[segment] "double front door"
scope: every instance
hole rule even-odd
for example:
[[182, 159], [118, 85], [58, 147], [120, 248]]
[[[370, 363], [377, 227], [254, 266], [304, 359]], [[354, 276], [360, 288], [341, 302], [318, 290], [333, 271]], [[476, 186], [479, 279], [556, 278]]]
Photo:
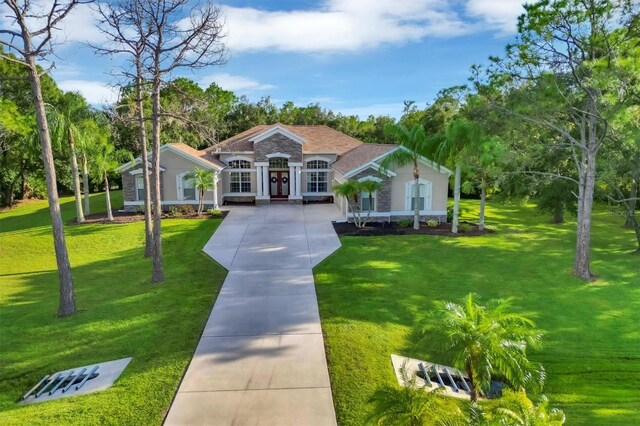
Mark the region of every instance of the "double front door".
[[289, 194], [289, 171], [270, 171], [270, 194], [272, 198], [287, 198]]

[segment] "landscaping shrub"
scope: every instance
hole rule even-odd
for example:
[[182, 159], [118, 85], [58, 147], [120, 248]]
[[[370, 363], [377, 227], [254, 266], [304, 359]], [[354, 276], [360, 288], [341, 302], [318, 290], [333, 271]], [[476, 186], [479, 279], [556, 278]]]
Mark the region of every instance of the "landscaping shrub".
[[191, 216], [195, 214], [196, 212], [195, 208], [191, 205], [187, 204], [180, 206], [180, 210], [182, 214], [183, 215], [187, 216]]
[[431, 219], [426, 222], [426, 225], [433, 228], [437, 227], [439, 223], [438, 221], [434, 219]]
[[178, 217], [182, 216], [182, 212], [180, 207], [178, 206], [170, 206], [169, 209], [169, 216], [174, 217]]
[[222, 211], [219, 209], [214, 209], [212, 208], [207, 211], [208, 214], [213, 217], [218, 218], [222, 217]]
[[397, 222], [399, 227], [404, 228], [408, 228], [412, 226], [413, 224], [413, 219], [405, 218], [403, 219], [401, 219]]
[[465, 233], [471, 232], [472, 231], [472, 227], [470, 224], [464, 223], [462, 224], [460, 224], [459, 227], [460, 232]]

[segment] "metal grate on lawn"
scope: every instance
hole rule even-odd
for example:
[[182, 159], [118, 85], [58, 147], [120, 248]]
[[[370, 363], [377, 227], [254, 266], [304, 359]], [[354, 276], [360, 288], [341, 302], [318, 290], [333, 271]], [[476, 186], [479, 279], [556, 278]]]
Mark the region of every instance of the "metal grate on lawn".
[[26, 392], [19, 402], [23, 403], [33, 403], [40, 402], [94, 392], [111, 387], [124, 370], [131, 360], [130, 357], [117, 360], [70, 369], [53, 373], [45, 376], [27, 392]]

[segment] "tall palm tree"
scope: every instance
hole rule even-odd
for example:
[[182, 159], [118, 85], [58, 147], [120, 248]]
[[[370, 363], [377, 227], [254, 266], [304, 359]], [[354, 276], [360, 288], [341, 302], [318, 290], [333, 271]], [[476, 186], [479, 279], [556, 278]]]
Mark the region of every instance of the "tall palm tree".
[[346, 198], [349, 209], [352, 213], [356, 227], [363, 228], [369, 220], [371, 215], [372, 209], [368, 209], [365, 218], [362, 217], [362, 209], [361, 194], [366, 193], [369, 200], [369, 206], [372, 206], [373, 193], [381, 187], [380, 182], [372, 180], [359, 181], [351, 180], [344, 181], [346, 182], [333, 185], [333, 189], [336, 194]]
[[100, 180], [104, 182], [106, 200], [107, 214], [107, 221], [113, 221], [113, 216], [110, 198], [110, 186], [108, 177], [110, 172], [119, 166], [120, 162], [114, 147], [111, 143], [102, 143], [97, 148], [94, 153], [92, 160], [92, 169], [95, 180]]
[[386, 170], [392, 167], [400, 167], [411, 164], [413, 168], [413, 176], [415, 180], [414, 191], [414, 229], [419, 229], [420, 225], [420, 184], [419, 163], [422, 158], [431, 156], [435, 152], [435, 148], [432, 142], [434, 140], [428, 138], [423, 126], [419, 124], [409, 128], [401, 124], [389, 124], [384, 127], [384, 133], [395, 140], [399, 147], [385, 158], [381, 163], [382, 169]]
[[73, 92], [67, 92], [62, 95], [58, 109], [48, 108], [47, 117], [51, 125], [51, 133], [52, 141], [59, 146], [63, 146], [68, 143], [71, 162], [71, 169], [77, 216], [76, 216], [77, 223], [82, 223], [85, 219], [82, 205], [80, 181], [78, 165], [77, 144], [84, 134], [80, 129], [81, 123], [89, 114], [90, 110], [85, 100], [79, 93]]
[[192, 180], [194, 184], [195, 189], [198, 191], [199, 195], [198, 215], [201, 215], [204, 207], [204, 199], [206, 191], [214, 190], [215, 186], [214, 180], [215, 176], [214, 171], [195, 168], [192, 172], [186, 175], [186, 178]]
[[437, 426], [466, 424], [463, 413], [453, 400], [440, 394], [444, 388], [436, 388], [432, 390], [421, 389], [417, 384], [415, 375], [410, 378], [403, 365], [400, 371], [403, 382], [403, 388], [387, 385], [377, 390], [371, 399], [374, 407], [368, 419], [372, 423], [380, 425], [415, 426], [433, 425]]
[[446, 127], [444, 137], [439, 139], [439, 145], [436, 150], [436, 161], [441, 164], [445, 162], [452, 162], [455, 166], [454, 191], [454, 207], [452, 225], [452, 233], [458, 233], [461, 178], [462, 165], [467, 154], [468, 156], [473, 146], [478, 146], [481, 136], [480, 128], [472, 122], [463, 118], [459, 118], [450, 122]]
[[565, 422], [565, 415], [560, 409], [552, 409], [548, 410], [548, 399], [543, 396], [539, 404], [534, 404], [527, 396], [525, 392], [519, 391], [505, 390], [502, 397], [488, 402], [484, 415], [488, 424], [497, 425], [532, 426], [562, 426]]
[[529, 319], [521, 315], [509, 312], [510, 299], [491, 300], [484, 306], [477, 304], [474, 295], [470, 293], [459, 303], [441, 301], [435, 302], [435, 308], [430, 313], [423, 331], [427, 336], [429, 342], [433, 343], [453, 356], [453, 366], [466, 372], [471, 381], [471, 400], [475, 402], [490, 386], [492, 378], [497, 375], [507, 380], [509, 385], [517, 389], [525, 387], [532, 389], [540, 389], [544, 380], [544, 371], [542, 367], [529, 361], [527, 357], [527, 347], [540, 348], [541, 333], [535, 329], [535, 324]]

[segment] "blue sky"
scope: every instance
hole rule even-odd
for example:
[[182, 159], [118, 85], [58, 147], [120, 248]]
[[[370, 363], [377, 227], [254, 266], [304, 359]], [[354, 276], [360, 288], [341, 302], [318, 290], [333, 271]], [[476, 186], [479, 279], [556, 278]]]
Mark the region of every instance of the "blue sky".
[[[499, 55], [515, 33], [516, 17], [522, 10], [519, 0], [278, 0], [266, 1], [226, 0], [221, 3], [227, 24], [229, 59], [225, 65], [184, 74], [206, 87], [212, 81], [252, 100], [268, 95], [278, 104], [290, 100], [301, 105], [318, 102], [324, 107], [348, 114], [355, 113], [361, 116], [384, 114], [399, 116], [404, 100], [415, 100], [420, 106], [432, 100], [440, 89], [466, 82], [471, 64], [486, 63], [488, 55]], [[59, 51], [52, 74], [64, 90], [80, 90], [94, 104], [112, 101], [116, 91], [108, 85], [118, 82], [109, 73], [119, 60], [95, 56], [82, 42], [88, 40], [99, 43], [101, 35], [95, 28], [95, 18], [89, 7], [83, 6], [71, 15], [61, 30], [67, 42]], [[0, 26], [9, 24], [0, 18]]]

